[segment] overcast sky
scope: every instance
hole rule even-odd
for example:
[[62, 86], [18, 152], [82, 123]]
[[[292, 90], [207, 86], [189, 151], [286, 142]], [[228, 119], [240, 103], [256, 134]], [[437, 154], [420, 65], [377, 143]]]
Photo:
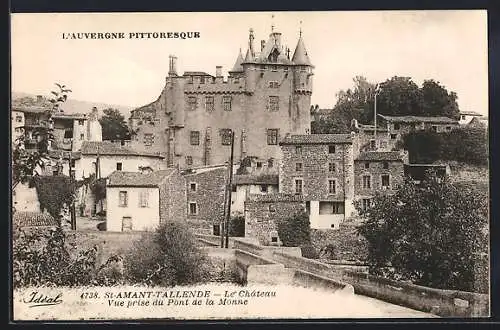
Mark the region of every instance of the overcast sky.
[[[340, 90], [352, 87], [352, 77], [362, 75], [372, 82], [380, 82], [395, 75], [412, 77], [420, 86], [424, 79], [436, 79], [448, 89], [457, 93], [460, 109], [488, 114], [487, 11], [417, 11], [351, 12], [172, 13], [35, 14], [12, 14], [12, 91], [48, 95], [56, 82], [61, 82], [72, 88], [72, 99], [132, 106], [140, 106], [155, 100], [162, 90], [168, 70], [168, 54], [178, 56], [178, 74], [187, 71], [203, 71], [215, 75], [215, 65], [222, 65], [225, 72], [234, 65], [240, 46], [244, 56], [248, 43], [248, 29], [253, 28], [255, 32], [255, 47], [259, 48], [261, 39], [267, 39], [274, 23], [275, 30], [283, 33], [283, 40], [293, 52], [302, 26], [304, 42], [315, 69], [312, 103], [324, 108], [332, 107], [336, 103], [335, 94]], [[62, 40], [62, 34], [75, 32], [163, 32], [200, 31], [200, 39], [185, 39]]]

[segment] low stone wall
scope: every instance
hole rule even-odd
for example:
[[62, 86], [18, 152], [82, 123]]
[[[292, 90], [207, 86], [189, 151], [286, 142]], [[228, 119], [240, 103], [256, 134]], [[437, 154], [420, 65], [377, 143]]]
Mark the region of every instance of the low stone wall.
[[305, 258], [296, 256], [276, 251], [273, 254], [273, 259], [278, 262], [283, 263], [286, 267], [298, 269], [319, 275], [331, 278], [336, 278], [340, 279], [342, 276], [341, 270], [330, 266], [324, 263], [310, 259]]
[[284, 247], [264, 246], [260, 245], [255, 241], [250, 239], [234, 238], [234, 247], [238, 249], [244, 250], [258, 255], [264, 256], [268, 258], [273, 258], [273, 254], [276, 252], [283, 253], [300, 257], [302, 256], [301, 247]]
[[349, 271], [344, 271], [342, 280], [353, 285], [356, 294], [360, 294], [407, 307], [445, 317], [487, 317], [489, 314], [489, 297], [485, 294], [481, 294], [451, 290], [444, 290], [429, 288], [408, 283], [390, 280], [375, 276]]
[[304, 271], [299, 269], [295, 270], [293, 278], [293, 284], [303, 286], [309, 288], [313, 287], [335, 291], [341, 291], [348, 294], [354, 294], [354, 289], [352, 285], [348, 284], [326, 277], [317, 275], [310, 272]]
[[88, 249], [94, 246], [98, 246], [98, 264], [104, 263], [112, 255], [125, 253], [132, 248], [134, 243], [142, 238], [143, 235], [151, 235], [151, 232], [139, 232], [135, 231], [127, 232], [88, 231], [66, 231], [66, 241], [70, 246], [74, 246], [76, 250], [80, 251]]
[[[200, 234], [196, 234], [196, 236], [200, 242], [207, 246], [220, 246], [221, 244], [221, 238], [220, 236], [210, 235]], [[234, 246], [234, 238], [230, 237], [229, 240], [229, 248], [233, 248]]]
[[274, 261], [246, 251], [236, 249], [234, 253], [236, 260], [236, 264], [241, 280], [243, 280], [247, 283], [255, 283], [276, 284], [283, 283], [283, 281], [289, 282], [290, 275], [285, 269], [284, 265], [276, 263]]

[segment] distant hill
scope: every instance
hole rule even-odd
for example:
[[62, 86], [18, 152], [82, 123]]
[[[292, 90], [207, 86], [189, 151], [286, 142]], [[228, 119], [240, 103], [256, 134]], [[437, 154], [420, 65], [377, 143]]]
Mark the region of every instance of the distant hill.
[[[124, 116], [127, 121], [131, 113], [129, 112], [135, 108], [135, 107], [121, 105], [101, 103], [88, 101], [74, 100], [69, 97], [62, 108], [65, 112], [69, 114], [78, 113], [89, 113], [94, 106], [99, 110], [99, 115], [102, 115], [102, 111], [105, 109], [110, 108], [118, 109]], [[12, 100], [13, 100], [25, 97], [30, 97], [36, 99], [36, 95], [27, 93], [19, 92], [12, 92]], [[46, 97], [48, 95], [42, 95]]]

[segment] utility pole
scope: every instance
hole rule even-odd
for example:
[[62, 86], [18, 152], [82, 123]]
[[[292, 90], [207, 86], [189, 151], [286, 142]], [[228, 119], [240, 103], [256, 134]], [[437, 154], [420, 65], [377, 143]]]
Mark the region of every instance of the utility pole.
[[[377, 95], [379, 91], [379, 84], [377, 84], [375, 88], [374, 103], [374, 133], [375, 145], [377, 141]], [[376, 149], [376, 144], [375, 147]]]
[[[71, 228], [72, 230], [76, 230], [76, 212], [75, 203], [75, 199], [74, 197], [70, 207], [71, 223]], [[69, 167], [70, 183], [75, 189], [75, 194], [76, 192], [76, 186], [74, 186], [75, 182], [75, 174], [72, 168], [72, 151], [69, 151]], [[73, 147], [73, 140], [72, 138], [71, 145], [71, 150], [74, 148]]]
[[225, 231], [225, 248], [228, 248], [229, 242], [229, 232], [230, 214], [232, 195], [232, 186], [233, 170], [234, 148], [234, 131], [231, 131], [231, 149], [229, 169], [229, 182], [227, 187], [228, 201], [226, 207]]

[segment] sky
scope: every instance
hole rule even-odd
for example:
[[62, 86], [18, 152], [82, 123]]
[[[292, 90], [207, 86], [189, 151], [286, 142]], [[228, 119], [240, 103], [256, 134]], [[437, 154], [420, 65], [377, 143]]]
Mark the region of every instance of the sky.
[[[365, 11], [317, 12], [147, 13], [73, 13], [11, 14], [11, 74], [13, 91], [44, 95], [49, 95], [56, 81], [72, 88], [71, 99], [136, 107], [155, 101], [163, 88], [168, 70], [169, 54], [177, 56], [177, 68], [179, 75], [186, 71], [204, 71], [215, 76], [215, 66], [221, 65], [225, 74], [233, 66], [240, 48], [244, 56], [248, 45], [249, 28], [253, 28], [255, 37], [254, 46], [260, 48], [260, 40], [267, 40], [273, 25], [293, 53], [301, 30], [307, 51], [314, 66], [312, 104], [317, 104], [322, 108], [331, 108], [335, 105], [337, 92], [353, 87], [353, 77], [363, 75], [371, 82], [381, 82], [396, 75], [411, 77], [420, 86], [425, 79], [434, 79], [458, 95], [460, 110], [477, 112], [487, 115], [488, 109], [487, 16], [485, 10], [449, 10], [445, 11]], [[122, 32], [126, 34], [137, 32], [200, 32], [200, 39], [155, 39], [73, 40], [62, 39], [63, 33], [92, 32]]]

